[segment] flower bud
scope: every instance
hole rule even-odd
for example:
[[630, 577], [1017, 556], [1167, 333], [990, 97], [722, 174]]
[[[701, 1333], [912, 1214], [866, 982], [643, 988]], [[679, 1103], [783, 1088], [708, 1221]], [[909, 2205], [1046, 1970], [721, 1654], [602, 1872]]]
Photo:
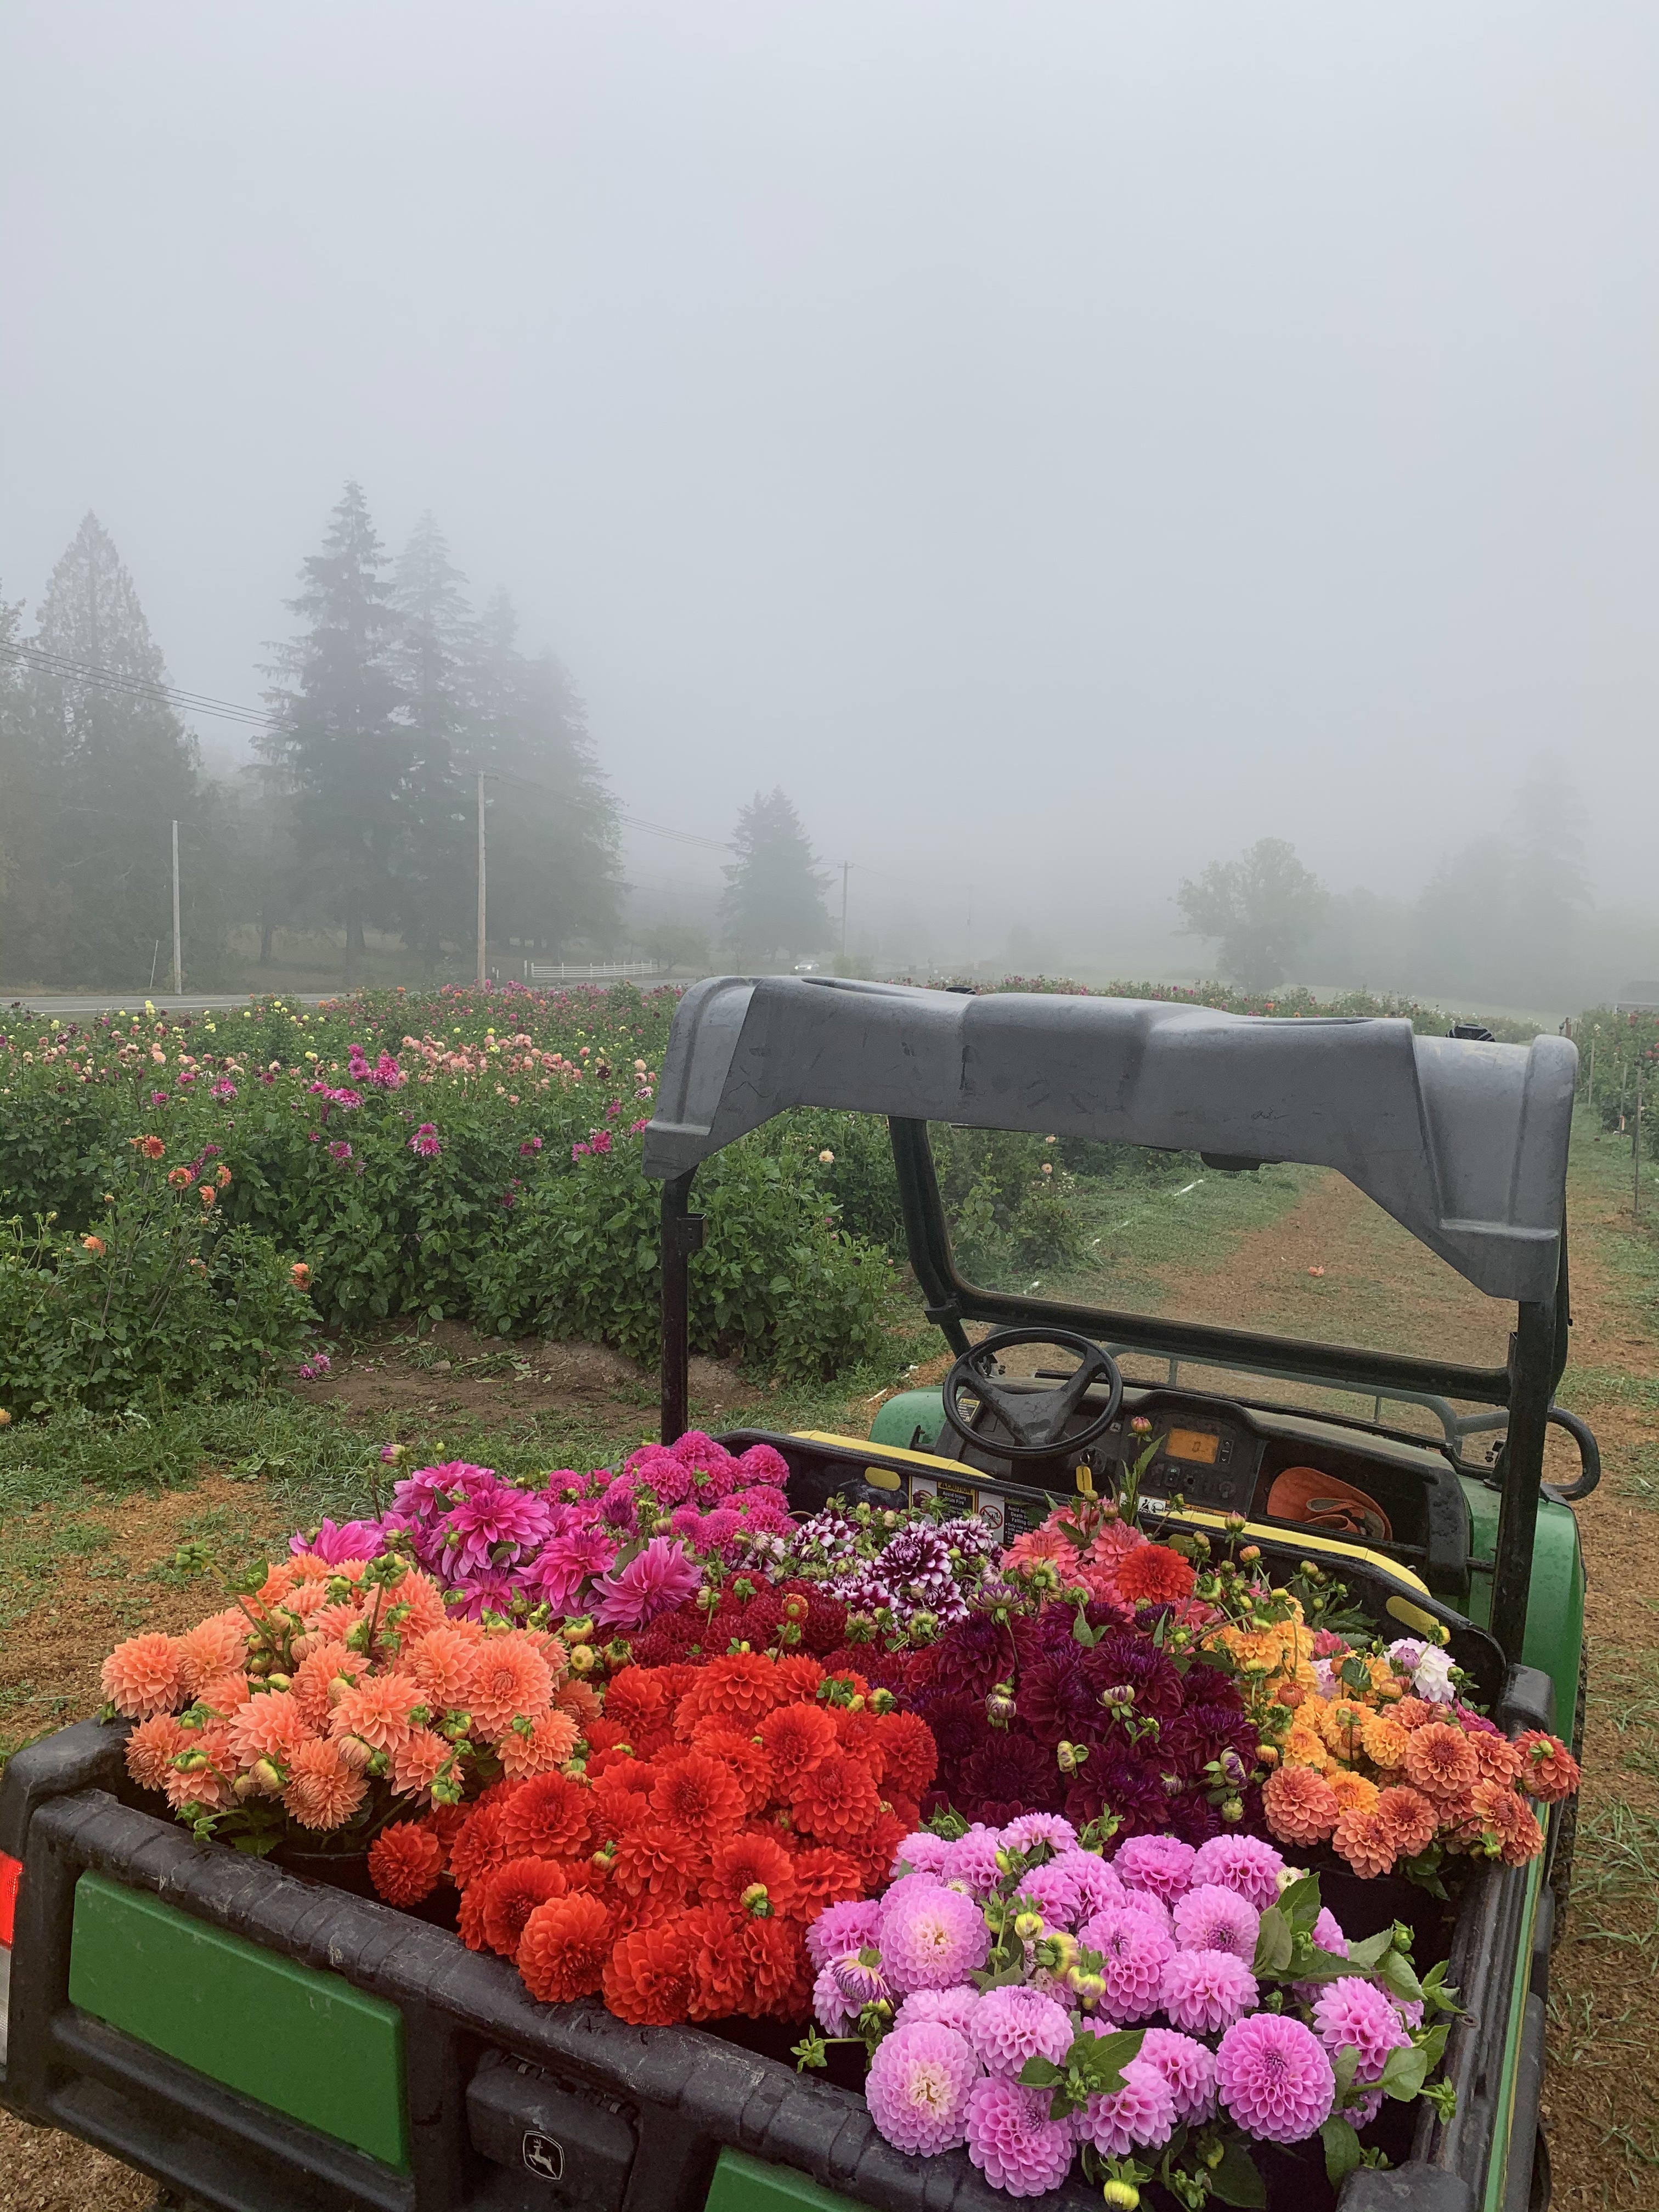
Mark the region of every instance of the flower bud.
[[1136, 2212], [1141, 2201], [1139, 2190], [1132, 2183], [1118, 2177], [1107, 2180], [1103, 2185], [1103, 2203], [1113, 2212]]
[[1043, 1935], [1044, 1924], [1039, 1913], [1026, 1911], [1018, 1915], [1014, 1923], [1014, 1931], [1023, 1942], [1035, 1942]]
[[286, 1692], [291, 1688], [291, 1677], [285, 1673], [273, 1668], [264, 1677], [268, 1687], [273, 1691]]
[[740, 1895], [739, 1902], [744, 1911], [757, 1917], [771, 1917], [772, 1908], [766, 1886], [757, 1881], [748, 1886]]
[[598, 1656], [589, 1644], [578, 1644], [569, 1653], [569, 1668], [572, 1673], [580, 1677], [587, 1675], [595, 1671], [599, 1665]]
[[1243, 1809], [1242, 1799], [1235, 1794], [1224, 1800], [1219, 1808], [1223, 1820], [1229, 1822], [1237, 1822], [1242, 1819]]

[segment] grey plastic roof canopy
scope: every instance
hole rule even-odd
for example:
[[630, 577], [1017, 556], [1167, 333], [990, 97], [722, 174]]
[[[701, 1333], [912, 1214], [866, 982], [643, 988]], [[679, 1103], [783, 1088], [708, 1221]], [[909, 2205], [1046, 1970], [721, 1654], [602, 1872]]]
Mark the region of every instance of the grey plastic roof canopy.
[[1238, 1016], [1194, 1005], [1002, 992], [978, 996], [824, 977], [710, 978], [688, 989], [675, 1016], [642, 1154], [647, 1176], [672, 1179], [787, 1108], [807, 1106], [1334, 1168], [1481, 1291], [1504, 1299], [1545, 1302], [1554, 1293], [1564, 1217], [1565, 1178], [1577, 1056], [1569, 1039], [1540, 1035], [1530, 1047], [1416, 1036], [1404, 1018], [1283, 1018]]

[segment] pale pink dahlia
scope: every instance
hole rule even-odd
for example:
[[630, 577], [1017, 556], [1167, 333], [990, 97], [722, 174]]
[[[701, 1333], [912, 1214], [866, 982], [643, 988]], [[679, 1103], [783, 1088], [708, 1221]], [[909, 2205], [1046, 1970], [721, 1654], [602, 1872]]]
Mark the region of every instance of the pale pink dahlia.
[[884, 2137], [902, 2152], [928, 2157], [958, 2146], [965, 2140], [969, 2097], [978, 2074], [978, 2063], [967, 2040], [953, 2029], [935, 2022], [921, 2021], [892, 2029], [878, 2045], [870, 2064], [864, 2093], [871, 2115]]
[[1279, 1877], [1285, 1864], [1281, 1854], [1271, 1845], [1257, 1838], [1243, 1835], [1228, 1834], [1212, 1838], [1199, 1848], [1192, 1870], [1192, 1884], [1212, 1883], [1235, 1891], [1261, 1912], [1276, 1901], [1279, 1893]]
[[1313, 2134], [1329, 2115], [1334, 2094], [1334, 2076], [1329, 2057], [1314, 2033], [1297, 2020], [1261, 2012], [1232, 2025], [1224, 2035], [1217, 2056], [1217, 2081], [1220, 2100], [1232, 2118], [1249, 2133], [1278, 2143], [1299, 2142]]
[[1193, 1846], [1170, 1835], [1145, 1835], [1131, 1838], [1121, 1845], [1111, 1863], [1121, 1880], [1127, 1887], [1149, 1892], [1168, 1904], [1184, 1894], [1194, 1879], [1194, 1868], [1197, 1855]]
[[964, 1980], [969, 1973], [982, 1966], [990, 1948], [990, 1934], [980, 1909], [959, 1891], [936, 1887], [929, 1893], [911, 1893], [896, 1899], [890, 1891], [882, 1911], [880, 1943], [884, 1961], [895, 1990], [903, 1995], [919, 1988], [949, 1988]]
[[1261, 1917], [1255, 1907], [1232, 1890], [1206, 1882], [1191, 1890], [1176, 1904], [1173, 1911], [1175, 1941], [1180, 1949], [1226, 1951], [1248, 1966], [1253, 1960]]
[[1176, 2097], [1162, 2070], [1142, 2059], [1131, 2060], [1121, 2069], [1124, 2085], [1120, 2090], [1091, 2096], [1074, 2120], [1079, 2140], [1090, 2142], [1104, 2156], [1121, 2156], [1139, 2148], [1155, 2148], [1167, 2142], [1176, 2123]]
[[1173, 2093], [1177, 2123], [1199, 2125], [1214, 2115], [1216, 2070], [1214, 2056], [1204, 2044], [1186, 2034], [1156, 2027], [1145, 2032], [1139, 2057], [1141, 2062], [1154, 2067], [1162, 2074]]
[[992, 2185], [1015, 2197], [1038, 2196], [1059, 2186], [1071, 2169], [1075, 2141], [1070, 2123], [1049, 2119], [1050, 2094], [994, 2077], [981, 2077], [969, 2091], [966, 2117], [966, 2140], [969, 2156]]
[[895, 2026], [926, 2021], [943, 2025], [967, 2036], [969, 2022], [981, 2000], [978, 1990], [965, 1984], [946, 1990], [918, 1990], [903, 1998], [895, 2015]]
[[1237, 1957], [1221, 1950], [1196, 1949], [1176, 1952], [1165, 1966], [1161, 1987], [1162, 2008], [1176, 2027], [1194, 2033], [1211, 2034], [1229, 2027], [1253, 2008], [1258, 2001], [1257, 1983], [1247, 1966]]
[[1011, 1984], [986, 1991], [975, 2010], [967, 2033], [975, 2051], [990, 2074], [1015, 2077], [1029, 2060], [1039, 2056], [1062, 2065], [1071, 2050], [1073, 2031], [1070, 2014], [1051, 1997], [1030, 1985]]
[[1170, 1936], [1152, 1918], [1127, 1906], [1111, 1907], [1091, 1919], [1079, 1932], [1080, 1942], [1102, 1954], [1101, 1974], [1106, 1984], [1104, 2008], [1117, 2020], [1128, 2023], [1146, 2017], [1158, 2007], [1164, 1970], [1174, 1951]]

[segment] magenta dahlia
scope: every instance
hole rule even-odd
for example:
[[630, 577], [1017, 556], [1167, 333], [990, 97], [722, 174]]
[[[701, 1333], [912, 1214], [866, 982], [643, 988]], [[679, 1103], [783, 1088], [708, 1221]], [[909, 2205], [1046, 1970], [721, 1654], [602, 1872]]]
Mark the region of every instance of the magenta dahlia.
[[969, 2156], [992, 2185], [1015, 2197], [1037, 2196], [1058, 2187], [1070, 2172], [1075, 2140], [1070, 2123], [1049, 2118], [1050, 2094], [988, 2075], [975, 2081], [969, 2093], [966, 2114], [966, 2140]]
[[1259, 1992], [1254, 1975], [1237, 1957], [1221, 1950], [1190, 1949], [1175, 1952], [1164, 1966], [1160, 1993], [1162, 2008], [1176, 2028], [1195, 2034], [1212, 2034], [1229, 2027], [1257, 2004]]
[[1329, 2115], [1334, 2094], [1334, 2076], [1330, 2059], [1317, 2037], [1299, 2021], [1260, 2012], [1230, 2027], [1223, 2037], [1217, 2055], [1217, 2084], [1221, 2101], [1232, 2118], [1249, 2133], [1277, 2143], [1296, 2143], [1311, 2136]]
[[1176, 2122], [1176, 2098], [1162, 2070], [1139, 2058], [1122, 2066], [1123, 2087], [1117, 2091], [1092, 2095], [1075, 2121], [1078, 2136], [1106, 2156], [1122, 2156], [1139, 2148], [1155, 2148], [1167, 2142]]

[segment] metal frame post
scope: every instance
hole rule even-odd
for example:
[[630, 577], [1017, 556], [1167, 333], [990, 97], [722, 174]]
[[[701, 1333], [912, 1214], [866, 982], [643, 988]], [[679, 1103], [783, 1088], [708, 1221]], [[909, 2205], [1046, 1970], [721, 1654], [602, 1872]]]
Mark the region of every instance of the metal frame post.
[[1511, 1664], [1521, 1661], [1526, 1630], [1546, 1432], [1553, 1387], [1557, 1332], [1556, 1300], [1521, 1304], [1511, 1348], [1509, 1422], [1503, 1460], [1503, 1486], [1495, 1553], [1491, 1631]]
[[704, 1238], [704, 1217], [690, 1212], [689, 1203], [694, 1170], [664, 1182], [661, 1213], [661, 1310], [660, 1430], [662, 1443], [670, 1445], [686, 1431], [689, 1423], [689, 1264], [691, 1255], [702, 1248]]

